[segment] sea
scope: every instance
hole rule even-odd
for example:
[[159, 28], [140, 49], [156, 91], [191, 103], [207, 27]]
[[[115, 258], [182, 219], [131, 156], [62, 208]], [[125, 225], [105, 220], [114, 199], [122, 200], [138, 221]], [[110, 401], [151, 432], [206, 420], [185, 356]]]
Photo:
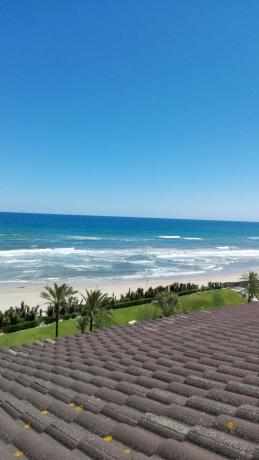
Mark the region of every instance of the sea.
[[148, 282], [153, 279], [171, 279], [175, 282], [182, 277], [201, 275], [222, 275], [244, 272], [259, 266], [259, 223], [218, 221], [120, 217], [114, 217], [13, 213], [0, 213], [0, 283], [31, 283], [64, 281], [73, 283], [96, 282], [103, 280], [140, 280]]

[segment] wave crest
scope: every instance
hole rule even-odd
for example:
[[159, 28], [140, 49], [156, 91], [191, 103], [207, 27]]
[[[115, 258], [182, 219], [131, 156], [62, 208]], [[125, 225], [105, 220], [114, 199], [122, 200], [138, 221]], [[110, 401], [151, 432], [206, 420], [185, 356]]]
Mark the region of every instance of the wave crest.
[[165, 239], [178, 239], [182, 238], [178, 235], [161, 235], [159, 236], [158, 237], [158, 238]]
[[94, 236], [69, 236], [68, 238], [69, 240], [84, 241], [98, 241], [103, 239], [102, 237]]

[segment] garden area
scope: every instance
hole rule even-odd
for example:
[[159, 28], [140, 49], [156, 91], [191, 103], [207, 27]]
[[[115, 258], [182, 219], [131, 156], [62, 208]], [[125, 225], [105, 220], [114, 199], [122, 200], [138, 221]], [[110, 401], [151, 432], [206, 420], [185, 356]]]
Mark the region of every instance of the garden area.
[[[42, 323], [49, 324], [56, 321], [55, 303], [53, 300], [53, 287], [47, 286], [41, 294], [41, 296], [48, 306], [45, 311], [38, 306], [31, 307], [23, 302], [19, 307], [12, 307], [4, 312], [0, 312], [0, 332], [9, 333], [38, 326]], [[135, 291], [130, 290], [118, 299], [114, 296], [109, 297], [103, 294], [103, 300], [107, 310], [111, 310], [146, 304], [151, 302], [162, 292], [168, 292], [182, 297], [183, 296], [205, 291], [222, 289], [223, 285], [220, 283], [208, 283], [208, 285], [199, 287], [198, 285], [190, 283], [174, 283], [167, 286], [159, 286], [155, 288], [151, 287], [147, 289], [139, 288]], [[59, 318], [64, 320], [73, 319], [79, 316], [84, 309], [86, 300], [85, 295], [77, 292], [70, 286], [64, 284], [65, 291], [62, 293], [63, 297], [59, 299]]]
[[[125, 325], [130, 321], [142, 321], [163, 316], [159, 303], [153, 300], [158, 296], [159, 292], [173, 292], [168, 289], [158, 289], [151, 300], [149, 297], [136, 298], [131, 300], [124, 296], [123, 300], [112, 299], [110, 307], [106, 310], [111, 311], [111, 315], [103, 315], [101, 321], [96, 323], [96, 327], [107, 327]], [[29, 343], [44, 339], [55, 339], [56, 333], [56, 326], [53, 311], [50, 307], [45, 316], [37, 307], [30, 309], [23, 304], [20, 308], [22, 309], [23, 321], [28, 324], [33, 323], [33, 327], [26, 328], [26, 330], [19, 330], [15, 332], [2, 333], [0, 336], [0, 346], [7, 347]], [[204, 290], [183, 295], [177, 295], [181, 302], [176, 301], [176, 312], [186, 314], [196, 311], [209, 308], [246, 303], [245, 296], [231, 289], [218, 288], [214, 289]], [[59, 324], [59, 336], [75, 335], [81, 331], [78, 321], [81, 316], [84, 303], [79, 301], [72, 308], [70, 304], [70, 311], [63, 314], [61, 309]], [[86, 324], [85, 331], [89, 330], [89, 320]], [[46, 318], [52, 318], [50, 324]], [[113, 304], [116, 308], [110, 308]], [[132, 302], [129, 306], [128, 302]], [[135, 306], [131, 304], [135, 302]]]

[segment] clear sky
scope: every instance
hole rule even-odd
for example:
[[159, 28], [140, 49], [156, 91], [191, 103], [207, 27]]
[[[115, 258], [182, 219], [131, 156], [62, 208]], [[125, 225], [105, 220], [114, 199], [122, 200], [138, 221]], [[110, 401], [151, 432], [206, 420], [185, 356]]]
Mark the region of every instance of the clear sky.
[[259, 0], [114, 0], [0, 0], [0, 210], [114, 215], [259, 220]]

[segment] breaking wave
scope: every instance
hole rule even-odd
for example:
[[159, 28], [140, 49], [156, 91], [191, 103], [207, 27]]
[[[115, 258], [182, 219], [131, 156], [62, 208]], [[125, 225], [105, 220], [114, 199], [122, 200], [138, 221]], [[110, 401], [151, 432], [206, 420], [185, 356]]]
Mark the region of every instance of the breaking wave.
[[182, 239], [186, 240], [195, 241], [203, 241], [204, 239], [200, 237], [185, 237]]
[[178, 239], [182, 238], [178, 235], [161, 235], [159, 236], [158, 237], [158, 238], [165, 239]]
[[79, 279], [116, 278], [127, 279], [160, 278], [195, 275], [220, 271], [232, 264], [240, 264], [244, 266], [259, 265], [259, 249], [239, 248], [232, 246], [228, 246], [189, 248], [176, 248], [169, 245], [165, 247], [158, 247], [149, 246], [131, 247], [95, 248], [68, 247], [13, 249], [0, 251], [0, 282], [14, 280], [18, 282], [30, 282], [57, 280]]
[[82, 241], [98, 241], [103, 239], [102, 237], [94, 236], [69, 236], [68, 238], [69, 240]]
[[[243, 249], [227, 246], [219, 246], [215, 248], [182, 249], [159, 248], [147, 246], [146, 247], [126, 248], [105, 248], [101, 249], [93, 248], [76, 248], [72, 247], [64, 248], [38, 248], [22, 249], [0, 250], [0, 259], [11, 259], [15, 258], [20, 261], [22, 257], [34, 257], [33, 262], [37, 261], [36, 257], [47, 256], [61, 257], [74, 256], [94, 256], [99, 257], [116, 256], [129, 257], [142, 255], [173, 259], [184, 258], [192, 258], [217, 257], [255, 258], [259, 257], [259, 249]], [[32, 259], [27, 259], [28, 261]]]

